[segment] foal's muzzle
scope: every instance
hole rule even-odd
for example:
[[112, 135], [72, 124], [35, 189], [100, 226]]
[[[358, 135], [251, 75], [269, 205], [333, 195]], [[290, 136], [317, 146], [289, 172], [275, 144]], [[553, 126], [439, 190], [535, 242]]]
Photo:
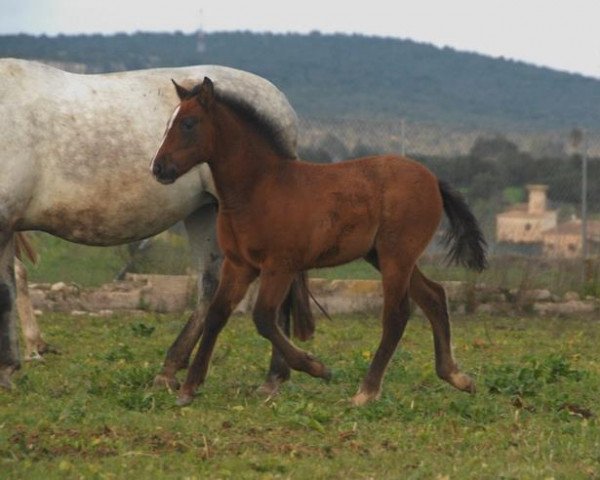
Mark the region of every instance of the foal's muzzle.
[[158, 181], [163, 184], [173, 184], [178, 177], [177, 171], [175, 167], [170, 165], [165, 165], [166, 159], [165, 157], [161, 157], [160, 159], [156, 159], [153, 163], [152, 168], [152, 173], [157, 180]]

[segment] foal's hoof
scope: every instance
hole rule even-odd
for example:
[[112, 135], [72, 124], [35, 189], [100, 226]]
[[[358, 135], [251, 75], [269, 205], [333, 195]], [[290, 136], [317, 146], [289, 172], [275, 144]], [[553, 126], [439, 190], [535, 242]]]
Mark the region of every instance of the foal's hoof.
[[476, 392], [475, 384], [471, 377], [461, 372], [457, 372], [450, 375], [450, 382], [453, 386], [459, 390], [472, 394]]
[[319, 360], [315, 356], [310, 353], [306, 353], [306, 359], [309, 364], [309, 370], [304, 370], [312, 376], [318, 378], [322, 378], [328, 382], [332, 379], [332, 374], [330, 370]]
[[373, 401], [378, 399], [380, 395], [380, 392], [370, 392], [360, 391], [352, 397], [351, 401], [352, 405], [358, 407], [363, 406]]
[[267, 379], [262, 385], [257, 388], [256, 393], [261, 396], [267, 397], [267, 398], [275, 396], [279, 391], [280, 386], [284, 383], [284, 379], [275, 376]]
[[184, 407], [190, 405], [193, 401], [194, 395], [190, 394], [180, 393], [176, 401], [176, 405], [180, 407]]
[[282, 384], [290, 379], [290, 372], [288, 371], [281, 374], [276, 373], [267, 375], [265, 382], [261, 386], [256, 389], [256, 393], [263, 396], [267, 397], [271, 397], [275, 396], [279, 392], [279, 388]]
[[179, 390], [180, 384], [178, 380], [173, 376], [160, 373], [156, 375], [153, 382], [153, 386], [156, 388], [165, 388], [171, 392]]

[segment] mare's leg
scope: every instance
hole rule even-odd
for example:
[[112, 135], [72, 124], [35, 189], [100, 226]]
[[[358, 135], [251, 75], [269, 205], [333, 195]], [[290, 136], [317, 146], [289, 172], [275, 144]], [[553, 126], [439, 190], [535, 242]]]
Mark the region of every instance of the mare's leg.
[[384, 374], [388, 364], [403, 334], [410, 315], [410, 307], [408, 297], [408, 288], [410, 276], [413, 264], [404, 264], [390, 260], [386, 262], [380, 261], [384, 294], [383, 325], [381, 340], [367, 373], [361, 384], [357, 393], [352, 399], [352, 403], [357, 406], [363, 405], [379, 397]]
[[186, 380], [179, 393], [178, 404], [182, 406], [191, 403], [197, 387], [203, 383], [206, 377], [209, 363], [218, 335], [227, 322], [230, 315], [236, 306], [243, 298], [250, 284], [257, 277], [257, 272], [250, 268], [237, 266], [226, 259], [223, 264], [219, 285], [207, 312], [202, 338], [194, 360], [189, 369]]
[[283, 357], [288, 366], [295, 370], [303, 371], [313, 376], [328, 379], [332, 376], [329, 371], [322, 363], [306, 352], [294, 346], [282, 332], [277, 323], [277, 313], [291, 284], [293, 278], [293, 274], [262, 271], [260, 278], [260, 288], [253, 314], [253, 319], [260, 335], [270, 340], [273, 346]]
[[451, 331], [446, 297], [444, 289], [441, 285], [427, 278], [416, 266], [410, 281], [410, 295], [423, 311], [431, 323], [434, 339], [436, 370], [438, 376], [456, 388], [474, 394], [475, 388], [473, 380], [467, 375], [461, 372], [453, 356], [451, 344]]
[[184, 222], [191, 248], [192, 257], [198, 260], [199, 271], [198, 278], [198, 297], [197, 304], [186, 324], [168, 351], [161, 371], [155, 378], [154, 383], [158, 386], [166, 386], [175, 391], [180, 387], [175, 375], [179, 370], [187, 368], [191, 354], [203, 331], [204, 319], [209, 305], [218, 285], [219, 271], [222, 261], [221, 253], [217, 243], [216, 234], [216, 226], [217, 206], [216, 202], [203, 206], [186, 218]]
[[12, 233], [8, 232], [0, 232], [0, 387], [11, 388], [12, 386], [10, 379], [11, 374], [16, 370], [20, 368], [20, 363], [17, 328], [16, 321], [15, 296], [14, 257], [15, 253]]
[[29, 295], [28, 286], [28, 281], [26, 268], [20, 260], [15, 259], [16, 304], [18, 314], [22, 329], [25, 346], [25, 360], [42, 360], [41, 354], [47, 350], [47, 346], [45, 342], [42, 338], [41, 333], [34, 314]]

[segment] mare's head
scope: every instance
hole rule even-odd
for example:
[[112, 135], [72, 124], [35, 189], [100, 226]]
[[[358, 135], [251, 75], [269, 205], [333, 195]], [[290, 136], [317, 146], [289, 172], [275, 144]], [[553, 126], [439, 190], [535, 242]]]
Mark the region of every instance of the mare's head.
[[173, 113], [168, 123], [162, 143], [152, 161], [150, 168], [152, 173], [158, 181], [164, 184], [170, 184], [198, 164], [210, 161], [214, 151], [215, 129], [212, 119], [215, 106], [215, 96], [213, 82], [206, 76], [203, 83], [190, 91], [173, 81], [180, 103]]

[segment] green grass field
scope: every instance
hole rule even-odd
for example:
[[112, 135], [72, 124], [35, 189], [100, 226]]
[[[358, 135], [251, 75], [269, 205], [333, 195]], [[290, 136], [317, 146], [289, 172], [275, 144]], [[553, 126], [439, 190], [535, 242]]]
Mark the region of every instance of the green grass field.
[[270, 349], [245, 316], [232, 318], [219, 341], [207, 383], [191, 407], [177, 408], [172, 393], [152, 390], [151, 382], [163, 359], [164, 352], [180, 328], [183, 317], [151, 315], [92, 318], [45, 313], [40, 319], [48, 341], [60, 348], [62, 354], [49, 356], [44, 363], [28, 363], [16, 377], [16, 391], [0, 393], [0, 479], [224, 478], [359, 479], [600, 479], [600, 321], [592, 319], [457, 317], [454, 322], [455, 352], [464, 369], [476, 377], [479, 392], [472, 396], [456, 391], [435, 377], [431, 335], [427, 322], [418, 316], [412, 320], [388, 371], [381, 400], [364, 408], [351, 408], [349, 401], [365, 371], [381, 331], [375, 317], [353, 317], [319, 321], [316, 337], [306, 346], [333, 368], [334, 378], [329, 384], [296, 372], [277, 397], [268, 400], [254, 393], [265, 373]]

